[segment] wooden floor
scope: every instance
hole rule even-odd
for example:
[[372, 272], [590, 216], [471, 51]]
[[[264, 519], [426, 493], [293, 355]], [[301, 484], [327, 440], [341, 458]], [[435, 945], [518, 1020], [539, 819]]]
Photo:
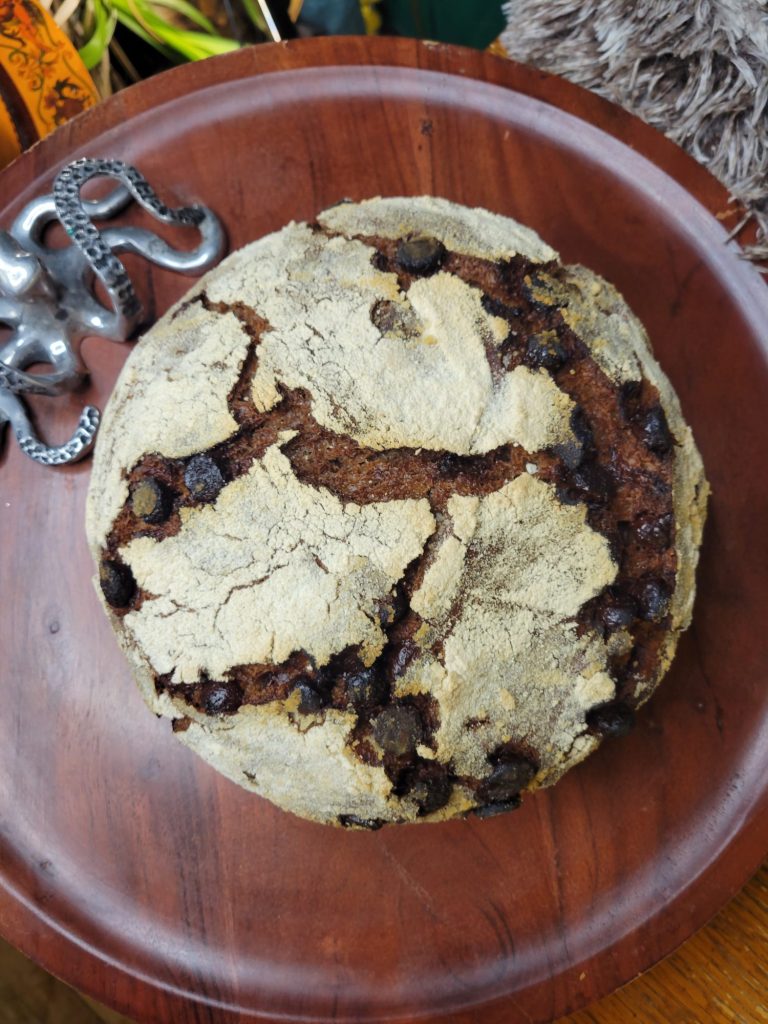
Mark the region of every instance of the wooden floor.
[[0, 1024], [131, 1024], [127, 1019], [83, 997], [38, 967], [0, 939]]
[[[740, 895], [706, 928], [651, 972], [589, 1009], [564, 1020], [560, 1024], [692, 1024], [768, 1024], [768, 862]], [[127, 1019], [77, 994], [0, 941], [0, 1024], [131, 1024]]]

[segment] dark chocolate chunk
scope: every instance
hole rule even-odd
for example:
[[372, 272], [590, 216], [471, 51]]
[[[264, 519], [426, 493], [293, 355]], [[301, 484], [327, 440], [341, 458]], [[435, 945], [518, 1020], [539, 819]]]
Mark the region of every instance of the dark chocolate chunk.
[[490, 315], [505, 319], [516, 319], [520, 317], [523, 311], [521, 307], [515, 306], [511, 306], [487, 294], [483, 294], [481, 301], [482, 308]]
[[674, 443], [674, 439], [669, 429], [665, 413], [661, 405], [657, 404], [648, 410], [642, 418], [642, 431], [644, 443], [652, 451], [658, 454], [664, 454], [670, 451]]
[[371, 258], [371, 262], [374, 268], [382, 272], [388, 272], [388, 261], [386, 255], [380, 252], [376, 251]]
[[553, 450], [569, 470], [576, 470], [585, 460], [594, 455], [595, 450], [594, 435], [590, 425], [581, 407], [577, 406], [571, 413], [570, 421], [575, 440], [553, 446]]
[[651, 580], [643, 586], [640, 596], [641, 610], [643, 618], [652, 622], [659, 622], [667, 615], [669, 608], [670, 594], [666, 585], [661, 580]]
[[407, 639], [392, 651], [387, 662], [389, 674], [393, 678], [397, 678], [403, 675], [408, 666], [418, 654], [420, 649], [416, 643], [411, 639]]
[[516, 797], [511, 800], [491, 803], [475, 808], [472, 812], [475, 817], [482, 819], [490, 818], [519, 808], [521, 804], [521, 797]]
[[672, 544], [672, 533], [673, 521], [671, 513], [658, 518], [642, 522], [637, 528], [637, 537], [641, 542], [651, 545], [658, 550], [664, 550]]
[[324, 702], [322, 695], [312, 686], [306, 678], [302, 678], [296, 685], [296, 689], [300, 696], [299, 705], [299, 711], [303, 714], [313, 714], [318, 712], [322, 709]]
[[209, 455], [200, 454], [192, 457], [186, 467], [184, 475], [184, 481], [194, 499], [203, 502], [211, 502], [215, 500], [225, 483], [224, 478], [218, 465]]
[[350, 814], [344, 814], [339, 816], [338, 821], [341, 826], [347, 828], [354, 828], [372, 831], [380, 829], [385, 823], [382, 819], [366, 819]]
[[640, 397], [642, 390], [642, 381], [638, 380], [630, 380], [622, 383], [620, 389], [620, 400], [622, 404], [634, 401]]
[[565, 485], [572, 495], [579, 500], [595, 504], [607, 502], [614, 492], [614, 484], [609, 473], [596, 463], [587, 462], [580, 465], [572, 472], [570, 479]]
[[243, 695], [241, 687], [233, 681], [212, 681], [203, 684], [202, 693], [202, 709], [208, 714], [214, 715], [221, 714], [230, 714], [236, 712], [242, 704]]
[[369, 707], [377, 705], [383, 701], [387, 693], [387, 684], [374, 668], [368, 668], [347, 677], [345, 681], [347, 702], [354, 707]]
[[400, 787], [403, 793], [415, 801], [419, 807], [419, 815], [425, 815], [431, 814], [443, 807], [449, 801], [453, 787], [452, 783], [445, 768], [441, 764], [422, 764], [407, 774], [401, 783]]
[[623, 383], [619, 390], [619, 406], [625, 420], [632, 421], [636, 419], [642, 394], [642, 381], [636, 380], [631, 380]]
[[637, 617], [637, 609], [633, 602], [627, 600], [621, 603], [609, 604], [603, 608], [601, 614], [601, 619], [605, 627], [610, 633], [620, 629], [629, 629]]
[[373, 738], [385, 753], [398, 757], [412, 753], [423, 738], [423, 729], [420, 715], [415, 707], [409, 705], [395, 704], [387, 707], [373, 720]]
[[514, 799], [529, 784], [536, 774], [536, 767], [527, 758], [517, 758], [497, 764], [489, 776], [482, 783], [478, 791], [483, 800], [493, 804], [498, 803], [505, 803]]
[[462, 458], [455, 453], [447, 452], [440, 456], [437, 464], [439, 472], [444, 476], [452, 476], [457, 474], [462, 468]]
[[634, 714], [631, 708], [620, 702], [608, 702], [594, 707], [588, 712], [586, 718], [587, 724], [592, 731], [603, 736], [617, 737], [625, 735], [630, 732], [634, 724]]
[[572, 478], [573, 486], [579, 491], [583, 493], [588, 500], [606, 500], [610, 492], [610, 480], [604, 470], [596, 464], [587, 463], [574, 471]]
[[400, 267], [409, 274], [429, 274], [435, 271], [442, 262], [445, 256], [445, 247], [438, 239], [428, 236], [418, 236], [400, 240], [397, 246], [396, 259]]
[[152, 477], [144, 477], [133, 488], [131, 492], [131, 506], [135, 515], [148, 524], [155, 524], [165, 521], [168, 517], [171, 507], [171, 498], [166, 488]]
[[559, 340], [555, 331], [544, 331], [538, 334], [531, 335], [526, 346], [525, 361], [528, 366], [537, 369], [542, 368], [554, 373], [563, 366], [567, 358], [567, 352]]
[[[584, 456], [584, 449], [580, 442], [576, 441], [569, 441], [564, 443], [552, 446], [552, 450], [557, 457], [561, 459], [565, 467], [570, 470], [575, 470], [582, 463]], [[574, 501], [579, 500], [578, 496]]]
[[101, 589], [107, 603], [114, 608], [124, 608], [128, 606], [136, 590], [136, 583], [131, 570], [129, 566], [112, 560], [103, 560], [99, 567], [99, 577]]

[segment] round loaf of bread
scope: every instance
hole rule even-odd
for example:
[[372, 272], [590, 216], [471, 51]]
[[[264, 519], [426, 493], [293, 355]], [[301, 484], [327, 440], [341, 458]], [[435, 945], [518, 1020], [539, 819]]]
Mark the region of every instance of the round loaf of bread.
[[609, 736], [623, 734], [670, 664], [679, 635], [690, 620], [707, 489], [699, 456], [670, 383], [654, 360], [643, 328], [613, 287], [582, 266], [568, 266], [531, 230], [491, 212], [424, 197], [375, 199], [333, 206], [312, 223], [294, 223], [230, 255], [138, 342], [117, 382], [98, 438], [87, 508], [87, 533], [98, 568], [97, 588], [150, 709], [172, 720], [177, 737], [235, 782], [306, 818], [353, 828], [496, 813], [518, 806], [522, 792], [552, 784]]

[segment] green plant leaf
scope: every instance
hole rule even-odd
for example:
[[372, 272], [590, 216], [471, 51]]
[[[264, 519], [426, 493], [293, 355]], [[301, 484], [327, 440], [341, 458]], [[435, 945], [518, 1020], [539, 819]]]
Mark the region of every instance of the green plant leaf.
[[215, 27], [212, 22], [193, 5], [185, 0], [154, 0], [154, 7], [163, 7], [174, 11], [182, 15], [189, 20], [198, 25], [209, 34], [214, 35], [218, 34]]
[[118, 0], [112, 0], [117, 16], [117, 20], [127, 29], [159, 52], [169, 61], [179, 63], [179, 55], [161, 43], [139, 22], [125, 5], [120, 4]]
[[268, 36], [268, 31], [266, 22], [259, 8], [254, 0], [242, 0], [243, 8], [250, 19], [257, 29]]
[[117, 20], [117, 13], [113, 10], [106, 7], [102, 0], [91, 0], [90, 6], [92, 11], [94, 26], [93, 32], [91, 36], [78, 52], [85, 66], [89, 71], [99, 63], [112, 38]]
[[161, 6], [190, 17], [191, 5], [185, 0], [156, 0], [153, 8], [147, 0], [110, 0], [120, 22], [127, 28], [157, 50], [170, 61], [177, 63], [186, 60], [197, 60], [238, 49], [239, 43], [216, 33], [213, 25], [197, 11], [191, 20], [205, 28], [203, 32], [181, 29], [165, 20], [154, 7]]

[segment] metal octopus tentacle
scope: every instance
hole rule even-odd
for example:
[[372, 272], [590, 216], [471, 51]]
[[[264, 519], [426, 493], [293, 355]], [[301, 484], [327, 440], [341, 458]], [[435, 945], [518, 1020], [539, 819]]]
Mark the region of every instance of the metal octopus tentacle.
[[[124, 341], [139, 323], [143, 310], [117, 252], [137, 253], [159, 266], [189, 274], [198, 273], [214, 263], [224, 251], [225, 233], [216, 216], [205, 207], [196, 205], [174, 209], [161, 202], [143, 176], [135, 169], [117, 160], [81, 159], [65, 167], [55, 178], [52, 194], [30, 201], [15, 219], [9, 232], [0, 230], [0, 321], [11, 330], [0, 344], [0, 431], [10, 421], [23, 452], [45, 465], [59, 465], [83, 457], [92, 446], [99, 419], [98, 411], [86, 406], [73, 437], [62, 446], [50, 447], [37, 438], [19, 396], [27, 393], [52, 396], [77, 387], [88, 375], [79, 353], [79, 342], [89, 335]], [[94, 221], [110, 217], [134, 200], [164, 223], [193, 227], [200, 232], [200, 244], [191, 251], [177, 250], [147, 229], [131, 227], [96, 228]], [[80, 192], [87, 181], [101, 176], [115, 179], [119, 185], [101, 199], [83, 199]], [[44, 243], [47, 226], [59, 220], [72, 241], [69, 246], [55, 247]], [[93, 275], [100, 279], [110, 299], [105, 306], [93, 292]], [[50, 364], [53, 372], [31, 372], [34, 364]]]
[[17, 396], [0, 389], [0, 433], [5, 423], [10, 423], [20, 447], [24, 453], [34, 460], [44, 465], [60, 465], [75, 462], [87, 455], [93, 446], [100, 419], [99, 411], [94, 406], [85, 406], [81, 414], [76, 428], [71, 438], [60, 446], [48, 446], [38, 438], [21, 401]]
[[[53, 195], [57, 215], [75, 246], [79, 249], [110, 295], [117, 314], [116, 332], [127, 335], [137, 326], [141, 313], [141, 305], [123, 265], [93, 222], [81, 199], [81, 190], [87, 181], [97, 177], [111, 177], [123, 184], [139, 203], [156, 217], [166, 223], [192, 227], [211, 226], [211, 217], [203, 207], [195, 206], [173, 209], [161, 202], [147, 181], [136, 169], [114, 160], [95, 160], [85, 158], [67, 166], [58, 174], [54, 182]], [[121, 233], [112, 233], [110, 239], [115, 247], [131, 248], [130, 239], [137, 236], [135, 230], [127, 229]], [[179, 256], [171, 247], [160, 241], [157, 263], [164, 266], [169, 257]], [[142, 233], [138, 250], [146, 256], [151, 232]], [[210, 239], [203, 239], [203, 247], [210, 256]]]

